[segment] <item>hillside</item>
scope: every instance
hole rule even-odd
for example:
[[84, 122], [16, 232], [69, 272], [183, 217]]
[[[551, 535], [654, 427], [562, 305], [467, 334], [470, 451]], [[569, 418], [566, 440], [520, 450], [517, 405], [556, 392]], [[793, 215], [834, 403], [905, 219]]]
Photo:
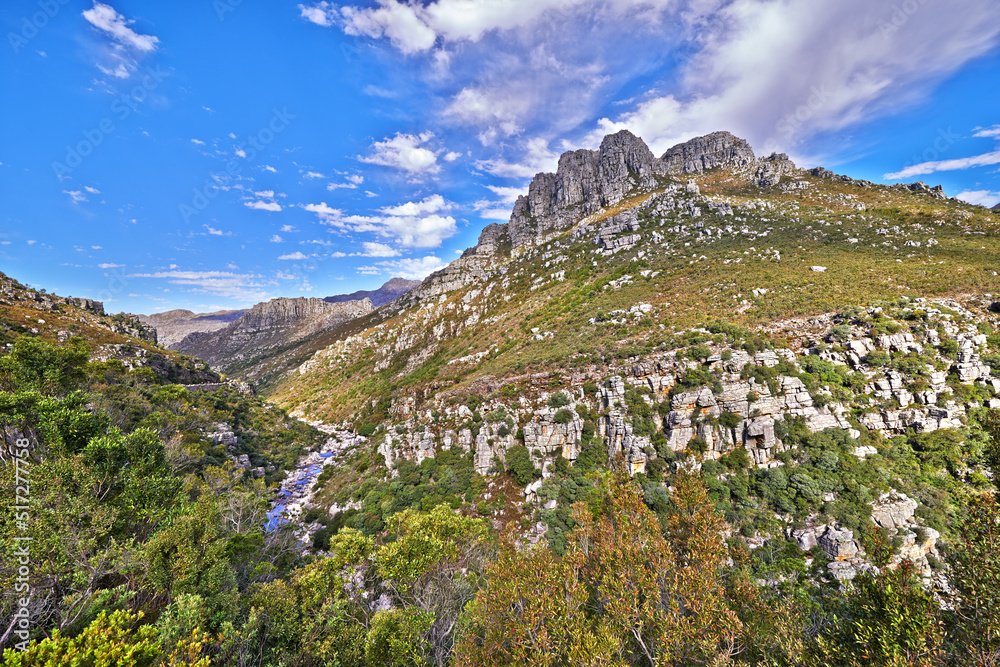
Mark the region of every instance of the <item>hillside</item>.
[[625, 132], [606, 138], [601, 150], [564, 153], [558, 173], [536, 175], [527, 195], [516, 202], [509, 224], [486, 226], [477, 246], [369, 321], [344, 329], [350, 336], [320, 352], [281, 385], [273, 395], [282, 404], [325, 419], [343, 420], [360, 397], [391, 398], [397, 403], [422, 402], [440, 391], [468, 387], [481, 377], [499, 383], [509, 376], [596, 361], [597, 365], [662, 349], [689, 327], [721, 321], [762, 334], [769, 323], [830, 313], [904, 296], [926, 298], [977, 295], [998, 291], [992, 248], [997, 218], [984, 209], [945, 199], [939, 190], [920, 185], [887, 187], [851, 179], [820, 169], [804, 172], [780, 155], [757, 160], [746, 143], [724, 132], [691, 141], [655, 159], [641, 141]]
[[[522, 486], [479, 508], [497, 519], [520, 505], [532, 535], [559, 548], [570, 521], [562, 496], [567, 484], [580, 486], [579, 471], [618, 460], [653, 493], [681, 465], [703, 468], [728, 519], [753, 535], [758, 519], [736, 498], [760, 497], [771, 511], [792, 516], [804, 550], [824, 536], [830, 576], [849, 579], [865, 566], [856, 556], [879, 503], [905, 493], [924, 523], [910, 523], [910, 556], [930, 575], [937, 537], [954, 529], [949, 515], [964, 502], [968, 480], [983, 484], [981, 450], [954, 449], [987, 408], [1000, 408], [1000, 350], [994, 294], [1000, 291], [992, 257], [998, 220], [986, 210], [946, 199], [940, 189], [923, 185], [883, 187], [818, 169], [804, 172], [780, 154], [758, 160], [745, 142], [724, 132], [693, 140], [655, 159], [639, 139], [625, 132], [606, 138], [600, 150], [564, 153], [557, 174], [538, 174], [506, 224], [486, 227], [477, 245], [386, 310], [344, 326], [342, 339], [318, 352], [278, 384], [271, 398], [296, 414], [343, 423], [374, 439], [370, 452], [328, 479], [316, 500], [333, 511], [353, 506], [361, 526], [373, 531], [424, 487], [406, 482], [395, 492], [370, 486], [372, 472], [402, 479], [415, 466], [473, 474], [501, 485], [510, 471]], [[929, 478], [905, 471], [924, 454], [889, 463], [902, 441], [910, 451], [947, 449], [931, 458], [959, 467], [941, 498], [928, 493]], [[766, 471], [781, 468], [801, 480], [801, 490], [771, 491]], [[821, 469], [813, 449], [839, 461], [837, 475]], [[483, 489], [474, 485], [457, 493], [467, 501]], [[881, 479], [871, 478], [872, 466], [886, 465]]]
[[314, 340], [322, 340], [342, 324], [373, 312], [372, 302], [367, 299], [331, 303], [315, 298], [278, 298], [256, 305], [223, 328], [210, 332], [194, 332], [173, 345], [174, 349], [201, 358], [213, 368], [247, 381], [265, 383], [301, 361], [303, 357], [316, 348]]

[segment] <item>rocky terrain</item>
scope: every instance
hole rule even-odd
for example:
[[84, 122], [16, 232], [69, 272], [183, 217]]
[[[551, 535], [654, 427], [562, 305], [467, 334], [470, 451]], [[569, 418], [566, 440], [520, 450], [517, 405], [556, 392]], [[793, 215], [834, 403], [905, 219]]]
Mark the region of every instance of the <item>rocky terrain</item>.
[[198, 332], [189, 334], [173, 348], [200, 358], [219, 371], [236, 375], [245, 380], [258, 381], [280, 371], [286, 353], [294, 350], [297, 344], [372, 312], [373, 306], [369, 299], [331, 303], [315, 298], [278, 298], [255, 306], [224, 327], [213, 332]]
[[[523, 486], [518, 499], [533, 517], [529, 534], [556, 542], [565, 523], [567, 476], [583, 460], [621, 461], [655, 499], [657, 479], [681, 467], [705, 469], [739, 524], [750, 514], [739, 479], [748, 479], [785, 524], [785, 536], [824, 562], [824, 574], [845, 581], [867, 568], [862, 536], [877, 526], [893, 532], [896, 557], [912, 559], [929, 578], [940, 535], [949, 525], [925, 483], [894, 463], [909, 457], [954, 480], [950, 494], [983, 477], [982, 461], [959, 453], [984, 410], [1000, 408], [1000, 343], [994, 294], [1000, 292], [989, 248], [996, 233], [995, 218], [985, 209], [948, 200], [939, 185], [882, 186], [819, 169], [801, 170], [782, 153], [758, 159], [746, 142], [726, 132], [695, 138], [656, 158], [639, 138], [621, 131], [606, 138], [598, 151], [566, 152], [555, 174], [539, 174], [515, 205], [509, 223], [486, 226], [475, 248], [372, 317], [355, 323], [276, 386], [272, 397], [299, 415], [339, 422], [372, 437], [371, 463], [390, 476], [443, 457], [468, 457], [475, 473], [489, 479], [520, 465], [523, 450], [537, 477]], [[351, 483], [344, 475], [312, 504], [351, 497]], [[949, 474], [933, 468], [947, 458]], [[826, 449], [821, 462], [811, 450]], [[909, 454], [896, 453], [904, 440]]]
[[149, 315], [138, 315], [140, 321], [154, 328], [157, 334], [158, 342], [165, 347], [171, 348], [190, 334], [198, 332], [208, 333], [224, 328], [243, 314], [246, 310], [226, 310], [209, 313], [195, 313], [189, 310], [177, 309]]
[[160, 378], [183, 383], [201, 383], [218, 381], [219, 376], [201, 361], [162, 349], [157, 343], [157, 331], [138, 316], [126, 313], [106, 314], [102, 302], [85, 298], [63, 297], [27, 287], [0, 273], [0, 343], [8, 350], [13, 347], [12, 341], [23, 335], [58, 344], [66, 343], [73, 337], [79, 337], [89, 345], [91, 360], [105, 362], [120, 362], [126, 370], [149, 368]]

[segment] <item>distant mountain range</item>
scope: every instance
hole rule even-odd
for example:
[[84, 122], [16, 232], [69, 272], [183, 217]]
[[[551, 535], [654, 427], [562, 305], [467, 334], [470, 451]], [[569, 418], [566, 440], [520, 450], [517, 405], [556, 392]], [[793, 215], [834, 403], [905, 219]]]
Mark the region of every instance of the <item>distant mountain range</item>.
[[346, 323], [392, 301], [419, 285], [420, 281], [397, 278], [391, 279], [376, 290], [367, 290], [322, 298], [278, 298], [247, 309], [200, 313], [179, 309], [138, 317], [142, 323], [155, 328], [158, 342], [165, 347], [201, 358], [218, 370], [231, 373], [236, 372], [250, 380], [265, 380], [286, 367], [286, 360], [298, 358], [299, 348], [313, 353], [307, 341], [324, 335]]
[[409, 280], [396, 277], [391, 279], [379, 288], [375, 290], [361, 290], [350, 294], [325, 297], [323, 300], [330, 303], [337, 303], [354, 300], [369, 299], [374, 307], [377, 308], [390, 302], [421, 284], [420, 280]]

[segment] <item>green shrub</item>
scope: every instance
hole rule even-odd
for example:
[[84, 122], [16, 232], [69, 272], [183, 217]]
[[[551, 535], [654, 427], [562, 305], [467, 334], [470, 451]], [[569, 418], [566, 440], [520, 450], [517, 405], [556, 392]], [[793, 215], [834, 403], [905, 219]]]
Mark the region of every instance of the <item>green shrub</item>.
[[555, 423], [560, 424], [567, 424], [571, 422], [573, 417], [572, 411], [566, 408], [560, 408], [555, 414], [553, 419]]
[[506, 457], [507, 471], [520, 486], [526, 486], [536, 479], [541, 477], [541, 471], [535, 467], [531, 459], [529, 451], [524, 445], [515, 445], [507, 450]]
[[555, 392], [549, 398], [548, 403], [549, 407], [556, 409], [564, 407], [570, 404], [573, 400], [564, 392]]

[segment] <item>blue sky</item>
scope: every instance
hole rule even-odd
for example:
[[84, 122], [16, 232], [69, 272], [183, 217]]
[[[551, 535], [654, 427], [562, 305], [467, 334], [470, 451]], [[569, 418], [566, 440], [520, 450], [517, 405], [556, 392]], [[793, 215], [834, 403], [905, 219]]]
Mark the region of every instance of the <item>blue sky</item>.
[[787, 152], [802, 166], [820, 165], [871, 181], [941, 183], [949, 195], [990, 206], [1000, 201], [1000, 8], [996, 0], [836, 0], [383, 0], [355, 4], [237, 0], [176, 1], [8, 0], [0, 11], [5, 43], [0, 48], [0, 271], [56, 293], [103, 299], [109, 311], [154, 312], [178, 307], [199, 311], [241, 307], [277, 296], [322, 296], [376, 287], [395, 274], [417, 279], [453, 260], [490, 222], [506, 220], [513, 201], [537, 171], [553, 170], [562, 150], [597, 146], [605, 134], [625, 127], [647, 140], [655, 154], [694, 136], [725, 128], [749, 140], [757, 153]]

